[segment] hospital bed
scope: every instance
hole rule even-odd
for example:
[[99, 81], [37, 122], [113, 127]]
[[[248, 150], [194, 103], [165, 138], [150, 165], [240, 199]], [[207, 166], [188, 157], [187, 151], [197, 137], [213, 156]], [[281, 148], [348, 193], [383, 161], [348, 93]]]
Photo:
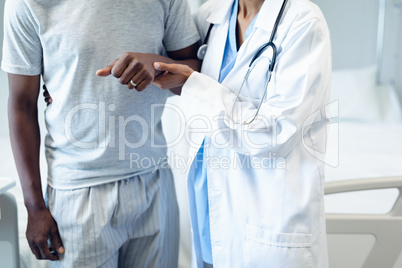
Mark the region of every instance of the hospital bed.
[[0, 267], [19, 268], [19, 249], [18, 236], [17, 215], [17, 207], [15, 199], [12, 195], [6, 192], [6, 191], [15, 186], [15, 181], [9, 178], [0, 178], [0, 261], [1, 259]]
[[400, 100], [402, 99], [402, 61], [400, 45], [402, 21], [401, 0], [341, 0], [337, 1], [311, 0], [320, 6], [327, 20], [330, 29], [333, 49], [333, 69], [331, 100], [338, 105], [337, 113], [331, 124], [326, 151], [328, 163], [325, 167], [326, 182], [325, 191], [325, 205], [327, 221], [329, 260], [331, 268], [379, 267], [402, 268], [402, 197], [402, 116]]
[[[325, 205], [326, 209], [329, 257], [331, 268], [382, 267], [398, 268], [402, 267], [402, 170], [402, 123], [377, 123], [339, 122], [339, 149], [337, 153], [332, 152], [334, 158], [339, 160], [336, 166], [326, 166]], [[328, 152], [332, 148], [328, 146]]]
[[325, 167], [326, 183], [325, 192], [326, 196], [325, 201], [327, 224], [329, 259], [330, 268], [353, 268], [357, 267], [372, 268], [377, 267], [402, 268], [402, 192], [402, 116], [401, 105], [394, 86], [384, 83], [378, 83], [376, 74], [378, 70], [375, 64], [367, 67], [355, 68], [347, 68], [334, 70], [332, 77], [332, 83], [331, 102], [337, 106], [331, 123], [326, 150], [327, 158]]
[[[331, 182], [327, 183], [325, 190], [326, 195], [339, 193], [396, 188], [398, 191], [398, 195], [389, 212], [378, 214], [327, 214], [327, 229], [329, 244], [329, 250], [331, 267], [363, 267], [367, 268], [388, 267], [402, 267], [402, 257], [401, 259], [402, 246], [402, 175], [395, 177], [362, 179]], [[349, 243], [341, 242], [336, 245], [336, 235], [340, 235], [349, 240]], [[359, 247], [355, 245], [358, 239], [365, 243]], [[348, 248], [351, 244], [362, 252], [358, 254], [359, 251]]]

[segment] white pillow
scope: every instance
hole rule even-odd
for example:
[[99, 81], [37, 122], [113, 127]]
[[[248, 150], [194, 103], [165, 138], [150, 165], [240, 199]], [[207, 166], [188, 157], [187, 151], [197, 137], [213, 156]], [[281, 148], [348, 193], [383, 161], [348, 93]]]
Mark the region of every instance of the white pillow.
[[376, 85], [376, 66], [354, 69], [346, 69], [333, 71], [332, 76], [331, 102], [339, 100], [339, 120], [366, 122], [373, 122], [396, 121], [401, 120], [401, 108], [393, 87], [389, 85]]

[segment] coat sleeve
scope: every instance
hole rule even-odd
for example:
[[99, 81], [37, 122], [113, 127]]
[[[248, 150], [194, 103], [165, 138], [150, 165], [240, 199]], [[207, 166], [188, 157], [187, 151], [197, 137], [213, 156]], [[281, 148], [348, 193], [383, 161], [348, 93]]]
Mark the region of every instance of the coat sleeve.
[[[270, 93], [260, 110], [258, 119], [248, 125], [244, 126], [233, 124], [230, 119], [233, 102], [235, 95], [232, 91], [206, 75], [194, 72], [185, 83], [181, 98], [184, 112], [188, 124], [188, 118], [197, 114], [209, 119], [210, 131], [205, 135], [210, 135], [211, 141], [221, 144], [226, 141], [228, 146], [240, 154], [263, 156], [272, 153], [284, 157], [307, 135], [311, 135], [309, 129], [312, 125], [311, 116], [321, 109], [329, 100], [329, 96], [331, 65], [331, 51], [329, 33], [326, 23], [319, 19], [314, 18], [290, 30], [281, 45], [281, 51], [278, 55], [276, 64], [270, 84]], [[236, 108], [244, 116], [241, 118], [250, 118], [256, 113], [257, 105], [244, 98]], [[314, 138], [309, 138], [314, 144]]]

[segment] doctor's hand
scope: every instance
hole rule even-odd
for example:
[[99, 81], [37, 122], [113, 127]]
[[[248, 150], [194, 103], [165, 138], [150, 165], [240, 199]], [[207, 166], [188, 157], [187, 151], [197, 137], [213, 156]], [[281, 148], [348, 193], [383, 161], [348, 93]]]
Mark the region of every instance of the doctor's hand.
[[168, 89], [175, 88], [183, 86], [183, 85], [194, 71], [189, 66], [181, 64], [168, 64], [160, 62], [155, 62], [154, 65], [155, 70], [164, 72], [154, 78], [153, 84], [157, 86], [162, 89]]
[[134, 87], [137, 91], [141, 91], [147, 88], [152, 82], [156, 74], [155, 70], [152, 65], [155, 60], [154, 55], [150, 54], [130, 52], [126, 52], [118, 59], [106, 67], [97, 71], [96, 74], [103, 77], [109, 76], [110, 74], [117, 78], [122, 85], [126, 85], [128, 89], [133, 89]]
[[[50, 212], [46, 209], [41, 209], [43, 210], [28, 211], [28, 222], [26, 234], [27, 240], [32, 252], [38, 260], [45, 259], [53, 261], [59, 260], [58, 254], [64, 254], [65, 251], [60, 237], [57, 225]], [[50, 239], [53, 249], [49, 248], [48, 241]]]

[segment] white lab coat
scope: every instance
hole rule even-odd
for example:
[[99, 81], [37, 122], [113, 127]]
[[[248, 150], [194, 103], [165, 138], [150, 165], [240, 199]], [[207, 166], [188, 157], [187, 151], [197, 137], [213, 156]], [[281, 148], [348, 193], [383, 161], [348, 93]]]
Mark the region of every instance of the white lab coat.
[[[205, 155], [208, 160], [207, 176], [213, 265], [218, 268], [233, 267], [311, 267], [324, 268], [328, 266], [323, 197], [324, 175], [323, 162], [327, 125], [323, 107], [329, 103], [331, 64], [331, 53], [329, 32], [324, 18], [318, 7], [306, 0], [289, 0], [274, 41], [278, 49], [277, 61], [264, 103], [259, 113], [265, 119], [257, 120], [247, 127], [242, 127], [232, 124], [230, 119], [232, 104], [251, 59], [260, 46], [268, 41], [276, 18], [282, 4], [282, 0], [268, 0], [264, 2], [250, 36], [241, 46], [233, 69], [221, 84], [217, 82], [223, 55], [233, 0], [217, 0], [208, 2], [201, 7], [195, 18], [201, 36], [205, 36], [210, 23], [214, 24], [210, 35], [208, 49], [200, 73], [194, 72], [183, 86], [181, 105], [187, 124], [186, 138], [190, 145], [189, 154], [192, 165], [188, 165], [188, 190], [194, 249], [193, 264], [202, 267], [193, 184], [195, 161], [191, 161], [205, 138]], [[237, 109], [246, 117], [254, 115], [267, 78], [267, 70], [271, 56], [259, 58], [242, 93], [242, 106]], [[263, 55], [272, 55], [266, 51]]]

